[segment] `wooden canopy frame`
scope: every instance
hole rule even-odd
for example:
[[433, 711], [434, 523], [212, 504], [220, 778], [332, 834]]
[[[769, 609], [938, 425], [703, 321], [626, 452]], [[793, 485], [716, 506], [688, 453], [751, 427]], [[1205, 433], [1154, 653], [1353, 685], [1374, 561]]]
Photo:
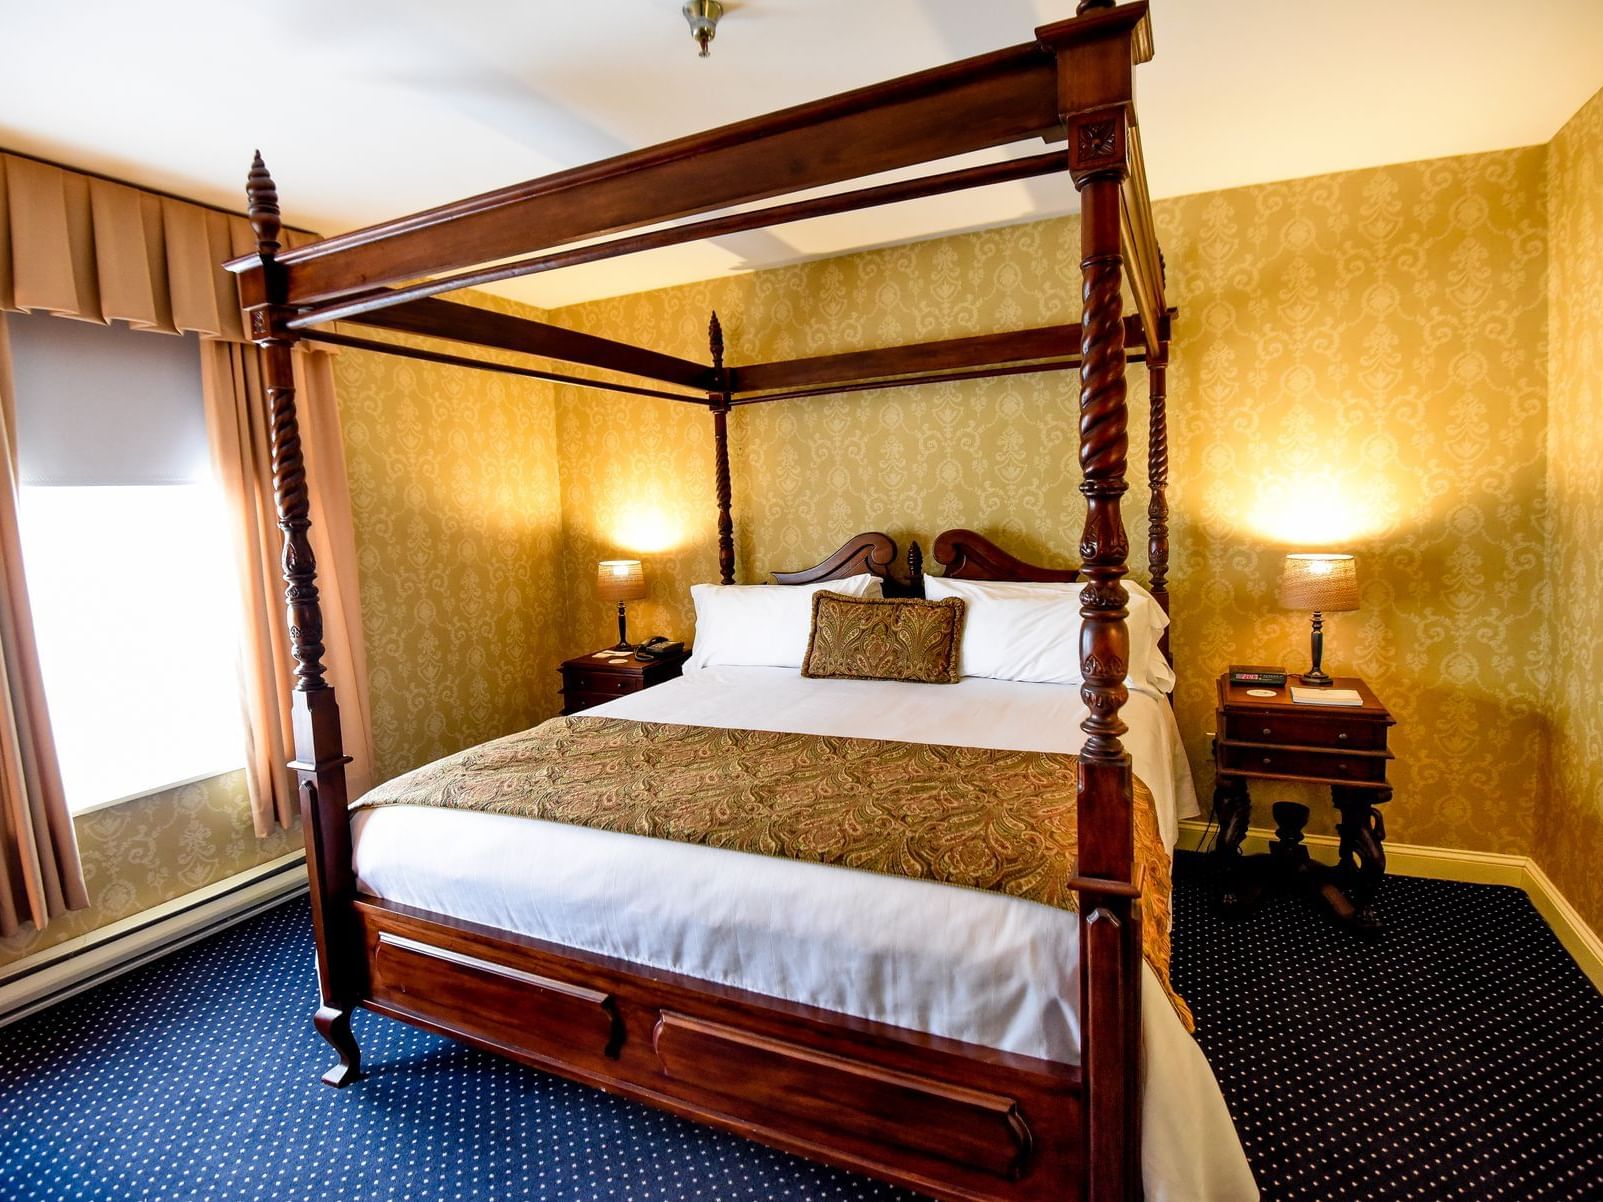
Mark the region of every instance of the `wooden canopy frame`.
[[[1150, 588], [1167, 608], [1166, 384], [1170, 324], [1133, 100], [1133, 70], [1153, 54], [1146, 1], [1080, 0], [1076, 18], [1042, 27], [1024, 44], [577, 168], [285, 252], [276, 189], [258, 153], [246, 185], [257, 253], [231, 262], [252, 337], [263, 354], [295, 683], [292, 714], [322, 994], [315, 1025], [341, 1056], [324, 1080], [338, 1086], [360, 1076], [350, 1014], [365, 1006], [785, 1147], [951, 1199], [1139, 1198], [1140, 882], [1133, 877], [1132, 765], [1124, 746], [1127, 539], [1120, 511], [1127, 469], [1126, 359], [1145, 358], [1152, 387]], [[735, 578], [726, 417], [732, 407], [856, 390], [1078, 367], [1080, 424], [1083, 697], [1088, 708], [1077, 774], [1082, 1062], [1077, 1070], [721, 989], [360, 896], [355, 886], [339, 711], [325, 672], [307, 487], [295, 406], [291, 351], [303, 338], [705, 406], [714, 416], [720, 576]], [[1081, 198], [1082, 313], [1079, 323], [783, 362], [725, 365], [722, 333], [714, 316], [706, 363], [440, 299], [442, 293], [700, 238], [1066, 170]], [[364, 339], [321, 329], [333, 320], [552, 359], [646, 382], [581, 377]], [[1023, 158], [732, 212], [719, 211], [1038, 138], [1052, 148]], [[1012, 557], [973, 557], [968, 572]], [[1122, 314], [1125, 287], [1138, 312]]]

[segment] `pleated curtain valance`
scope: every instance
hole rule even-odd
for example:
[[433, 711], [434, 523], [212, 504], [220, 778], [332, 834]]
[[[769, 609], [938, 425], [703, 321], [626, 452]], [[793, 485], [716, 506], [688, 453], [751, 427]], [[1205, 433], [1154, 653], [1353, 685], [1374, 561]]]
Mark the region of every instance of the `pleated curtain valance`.
[[[40, 311], [103, 323], [118, 320], [139, 329], [191, 333], [232, 342], [246, 342], [233, 276], [221, 267], [222, 261], [255, 251], [256, 241], [246, 218], [0, 151], [0, 311]], [[293, 247], [312, 239], [312, 235], [285, 230], [284, 242]]]

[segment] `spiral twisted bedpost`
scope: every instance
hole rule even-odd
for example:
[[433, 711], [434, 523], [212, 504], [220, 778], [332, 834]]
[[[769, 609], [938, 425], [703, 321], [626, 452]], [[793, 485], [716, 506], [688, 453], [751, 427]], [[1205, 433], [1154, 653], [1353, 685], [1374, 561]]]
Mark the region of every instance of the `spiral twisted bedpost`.
[[1089, 581], [1082, 593], [1082, 699], [1090, 711], [1081, 726], [1087, 736], [1081, 758], [1115, 765], [1127, 759], [1119, 737], [1128, 729], [1118, 713], [1128, 696], [1124, 683], [1128, 664], [1127, 595], [1121, 580], [1126, 573], [1129, 546], [1121, 515], [1121, 498], [1127, 490], [1128, 426], [1121, 289], [1122, 263], [1118, 241], [1118, 177], [1093, 179], [1082, 188], [1082, 344], [1079, 457], [1087, 509], [1080, 545], [1083, 576]]
[[1126, 107], [1117, 104], [1069, 114], [1070, 168], [1081, 197], [1082, 341], [1081, 347], [1079, 457], [1086, 511], [1081, 540], [1081, 697], [1088, 711], [1081, 725], [1085, 738], [1077, 763], [1078, 876], [1089, 883], [1080, 893], [1082, 1061], [1086, 1085], [1084, 1131], [1089, 1202], [1127, 1202], [1140, 1197], [1140, 897], [1111, 891], [1140, 885], [1134, 874], [1134, 784], [1131, 761], [1121, 741], [1129, 648], [1125, 577], [1130, 549], [1120, 507], [1127, 488], [1128, 431], [1122, 291], [1121, 195], [1127, 172]]
[[718, 389], [709, 399], [714, 421], [715, 445], [715, 487], [718, 512], [718, 553], [721, 584], [733, 584], [735, 576], [735, 559], [731, 505], [732, 491], [728, 443], [728, 417], [730, 402], [724, 365], [724, 340], [722, 327], [717, 314], [713, 311], [709, 324], [709, 345]]
[[[1166, 614], [1170, 611], [1168, 579], [1170, 557], [1169, 506], [1166, 494], [1169, 472], [1168, 426], [1166, 408], [1167, 384], [1167, 360], [1160, 356], [1149, 361], [1149, 423], [1148, 468], [1149, 497], [1148, 512], [1148, 544], [1149, 590]], [[1172, 656], [1167, 629], [1159, 647], [1172, 665]]]
[[325, 677], [322, 615], [311, 541], [310, 494], [296, 406], [293, 353], [296, 335], [283, 325], [288, 314], [286, 276], [277, 260], [282, 226], [276, 187], [258, 151], [248, 174], [246, 189], [250, 222], [257, 239], [257, 264], [240, 276], [240, 289], [251, 337], [259, 349], [269, 428], [273, 496], [282, 537], [281, 568], [295, 682], [290, 697], [296, 774], [305, 839], [321, 1003], [314, 1015], [314, 1026], [339, 1056], [322, 1080], [339, 1087], [361, 1077], [359, 1050], [349, 1020], [362, 995], [366, 957], [355, 921], [351, 837], [342, 735], [336, 696]]
[[[303, 692], [326, 689], [322, 615], [316, 577], [316, 563], [309, 535], [311, 524], [308, 488], [293, 387], [267, 386], [271, 439], [271, 456], [278, 524], [283, 535], [281, 562], [296, 689]], [[262, 341], [267, 380], [293, 379], [291, 342], [271, 337]]]
[[281, 217], [276, 186], [258, 150], [248, 174], [246, 188], [250, 224], [257, 237], [268, 302], [252, 311], [251, 331], [261, 351], [270, 431], [271, 459], [275, 504], [283, 539], [281, 567], [297, 691], [326, 689], [322, 617], [316, 579], [316, 563], [309, 537], [310, 503], [295, 401], [292, 352], [294, 338], [281, 325], [282, 273], [275, 259], [280, 248]]

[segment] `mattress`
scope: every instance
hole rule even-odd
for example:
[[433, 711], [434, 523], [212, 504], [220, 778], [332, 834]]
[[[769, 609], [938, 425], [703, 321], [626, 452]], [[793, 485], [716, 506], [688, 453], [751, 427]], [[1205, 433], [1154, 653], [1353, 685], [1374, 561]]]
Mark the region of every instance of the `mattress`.
[[[757, 993], [995, 1048], [1068, 1063], [1079, 1061], [1078, 920], [1068, 912], [999, 894], [497, 814], [409, 806], [357, 810], [353, 818], [355, 867], [360, 889], [388, 900]], [[1074, 687], [967, 678], [955, 685], [805, 679], [793, 669], [713, 667], [587, 711], [616, 718], [1053, 752], [1078, 751], [1085, 710]], [[1148, 1200], [1256, 1198], [1242, 1151], [1210, 1068], [1153, 977], [1143, 965], [1144, 1168]], [[1179, 818], [1196, 813], [1196, 800], [1171, 709], [1161, 695], [1134, 690], [1124, 711], [1134, 768], [1154, 796], [1164, 840], [1172, 849]]]

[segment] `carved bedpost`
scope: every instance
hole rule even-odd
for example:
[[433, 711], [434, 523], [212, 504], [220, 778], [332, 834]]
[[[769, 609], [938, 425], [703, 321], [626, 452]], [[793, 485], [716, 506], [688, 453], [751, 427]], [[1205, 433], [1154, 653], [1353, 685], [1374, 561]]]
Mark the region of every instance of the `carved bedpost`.
[[730, 394], [722, 389], [725, 383], [723, 330], [715, 310], [709, 321], [709, 345], [720, 390], [709, 397], [714, 421], [715, 447], [715, 482], [718, 513], [718, 549], [721, 584], [733, 585], [735, 576], [735, 557], [731, 508], [732, 492], [729, 460], [727, 420], [730, 407]]
[[[1167, 615], [1170, 611], [1168, 578], [1170, 551], [1169, 538], [1169, 508], [1166, 493], [1169, 471], [1168, 428], [1166, 411], [1168, 342], [1164, 342], [1161, 354], [1148, 360], [1150, 406], [1148, 457], [1149, 506], [1148, 546], [1149, 590]], [[1169, 632], [1166, 628], [1159, 646], [1171, 666], [1173, 662]]]
[[[1081, 597], [1082, 698], [1090, 711], [1081, 725], [1086, 737], [1078, 762], [1079, 877], [1130, 884], [1133, 871], [1133, 780], [1130, 759], [1121, 742], [1129, 646], [1124, 576], [1127, 570], [1128, 544], [1120, 503], [1127, 486], [1128, 421], [1122, 317], [1119, 212], [1123, 168], [1123, 111], [1100, 110], [1070, 125], [1071, 169], [1081, 194], [1082, 334], [1080, 460], [1087, 511], [1080, 546], [1085, 587]], [[1083, 1052], [1087, 1089], [1087, 1148], [1091, 1174], [1089, 1197], [1097, 1202], [1123, 1202], [1139, 1195], [1139, 1123], [1137, 1066], [1139, 1062], [1139, 909], [1132, 899], [1083, 891], [1080, 904]]]
[[1070, 173], [1081, 199], [1082, 342], [1079, 461], [1087, 510], [1082, 536], [1081, 649], [1085, 740], [1078, 758], [1077, 814], [1081, 976], [1082, 1065], [1085, 1084], [1084, 1132], [1089, 1202], [1129, 1202], [1140, 1197], [1140, 883], [1134, 880], [1134, 807], [1132, 763], [1121, 741], [1129, 648], [1125, 587], [1129, 546], [1120, 505], [1127, 488], [1128, 426], [1122, 299], [1121, 194], [1130, 171], [1131, 109], [1135, 31], [1144, 14], [1130, 5], [1122, 22], [1110, 0], [1080, 0], [1077, 20], [1036, 32], [1049, 44], [1054, 31], [1095, 21], [1097, 35], [1058, 45], [1059, 110], [1065, 126]]
[[295, 759], [288, 765], [297, 773], [306, 846], [321, 1001], [313, 1022], [339, 1054], [341, 1062], [322, 1077], [337, 1087], [360, 1077], [360, 1054], [350, 1028], [351, 1013], [362, 996], [365, 965], [352, 906], [354, 887], [345, 763], [338, 709], [333, 689], [325, 679], [322, 617], [310, 540], [310, 503], [296, 409], [292, 354], [296, 335], [282, 324], [288, 313], [282, 268], [276, 262], [281, 224], [276, 188], [258, 151], [247, 178], [248, 215], [258, 241], [258, 264], [240, 274], [239, 287], [250, 335], [260, 350], [270, 427], [271, 460], [276, 508], [283, 541], [282, 570], [295, 683], [291, 699]]

